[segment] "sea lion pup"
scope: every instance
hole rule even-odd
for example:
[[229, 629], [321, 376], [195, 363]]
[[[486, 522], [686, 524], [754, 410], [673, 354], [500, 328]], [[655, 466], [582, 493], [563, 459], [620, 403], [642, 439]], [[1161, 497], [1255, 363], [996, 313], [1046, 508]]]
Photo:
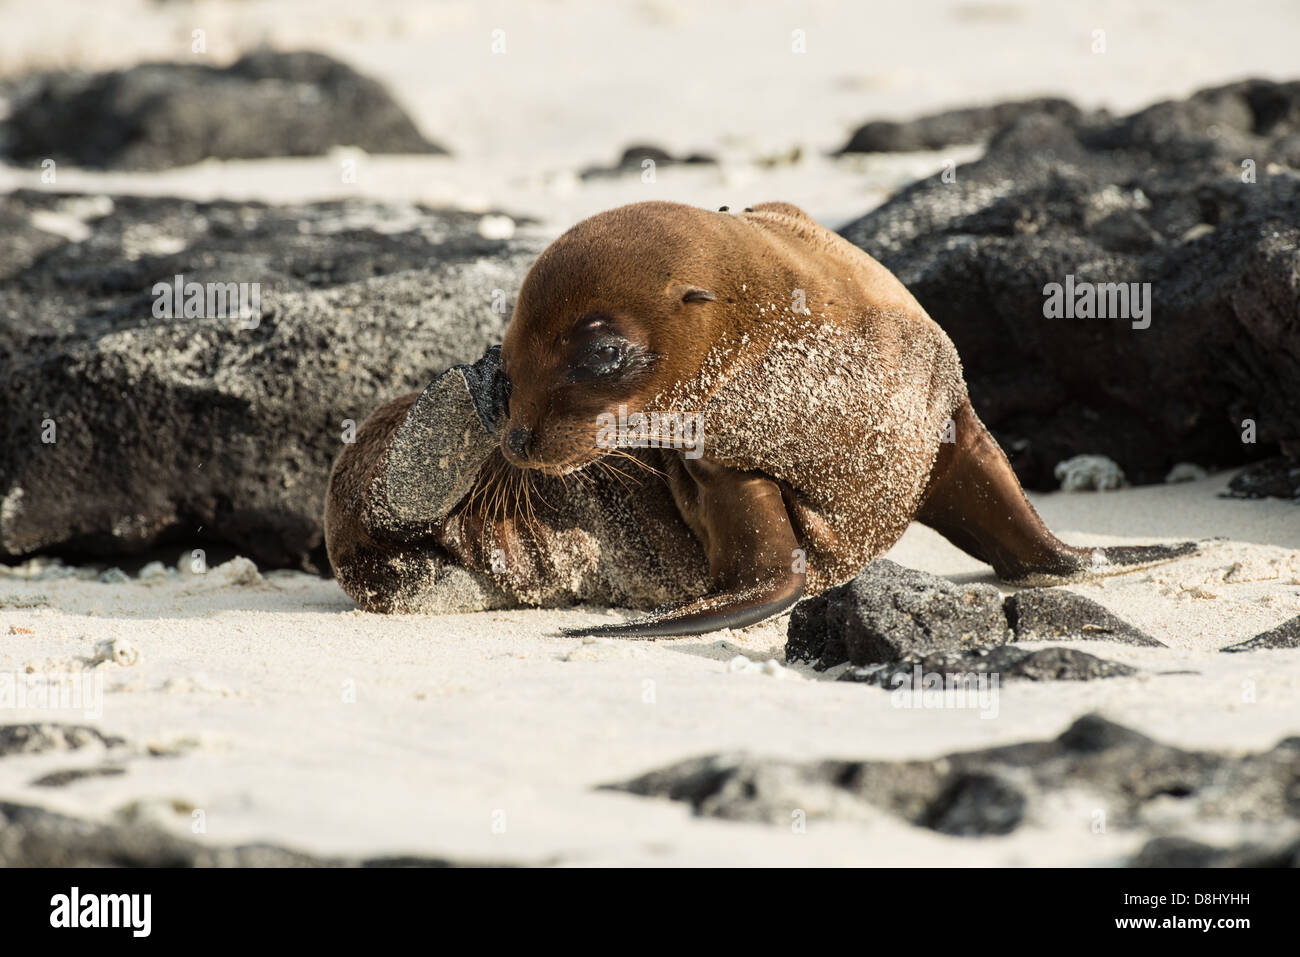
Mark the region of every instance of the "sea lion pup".
[[[327, 499], [326, 542], [341, 585], [365, 608], [412, 611], [452, 565], [473, 573], [482, 606], [600, 601], [637, 607], [668, 602], [649, 617], [570, 633], [652, 637], [697, 633], [755, 623], [855, 575], [895, 543], [913, 519], [928, 525], [1009, 580], [1066, 579], [1088, 572], [1157, 561], [1188, 553], [1196, 546], [1069, 547], [1050, 533], [1026, 498], [1006, 458], [971, 408], [955, 348], [900, 282], [875, 260], [787, 203], [766, 203], [740, 214], [713, 213], [674, 203], [650, 202], [621, 207], [580, 222], [545, 250], [526, 276], [500, 352], [442, 374], [421, 396], [398, 399], [374, 413], [336, 463]], [[697, 417], [702, 447], [617, 449], [645, 435], [610, 434], [610, 421], [631, 423], [635, 413]], [[519, 493], [531, 480], [536, 495]]]

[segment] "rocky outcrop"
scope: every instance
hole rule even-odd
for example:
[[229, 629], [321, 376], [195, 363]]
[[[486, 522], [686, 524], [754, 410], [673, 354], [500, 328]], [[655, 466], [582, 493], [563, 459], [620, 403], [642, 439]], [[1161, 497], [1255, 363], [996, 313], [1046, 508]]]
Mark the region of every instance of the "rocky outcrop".
[[[175, 541], [222, 543], [265, 565], [324, 569], [321, 516], [328, 473], [350, 430], [386, 399], [421, 387], [450, 364], [476, 358], [488, 344], [500, 341], [516, 288], [541, 244], [481, 237], [478, 216], [413, 206], [348, 201], [280, 208], [254, 203], [200, 203], [172, 199], [71, 197], [19, 191], [0, 198], [0, 210], [20, 227], [6, 239], [19, 254], [0, 290], [0, 391], [7, 414], [0, 418], [0, 561], [51, 550], [78, 558], [116, 557]], [[157, 304], [178, 275], [188, 284], [259, 284], [260, 313], [255, 322], [203, 299], [199, 316], [159, 318]], [[80, 242], [50, 232], [47, 228], [85, 231]]]
[[[964, 837], [1007, 834], [1032, 825], [1042, 815], [1059, 815], [1064, 791], [1088, 795], [1090, 800], [1078, 826], [1096, 826], [1101, 812], [1106, 829], [1150, 833], [1171, 827], [1168, 799], [1176, 800], [1180, 819], [1190, 826], [1251, 820], [1257, 833], [1267, 830], [1277, 835], [1276, 847], [1294, 841], [1300, 818], [1300, 739], [1287, 738], [1269, 750], [1244, 755], [1173, 748], [1095, 714], [1081, 717], [1056, 738], [951, 754], [928, 761], [789, 761], [744, 754], [715, 755], [684, 761], [609, 787], [615, 790], [690, 803], [697, 815], [789, 826], [793, 815], [801, 812], [807, 819], [870, 820], [886, 813], [935, 832]], [[1214, 862], [1211, 854], [1176, 857], [1194, 865]], [[1140, 864], [1168, 857], [1152, 850], [1137, 857]]]
[[1028, 115], [1044, 114], [1074, 125], [1083, 120], [1084, 114], [1070, 102], [1059, 98], [1037, 98], [1029, 100], [1006, 102], [992, 105], [948, 110], [907, 121], [873, 121], [858, 127], [840, 153], [900, 152], [936, 150], [951, 146], [982, 142], [1011, 122]]
[[324, 154], [333, 146], [355, 146], [372, 153], [442, 153], [446, 150], [424, 138], [407, 115], [382, 85], [322, 53], [258, 50], [223, 69], [199, 64], [155, 63], [101, 74], [61, 73], [31, 76], [11, 86], [11, 115], [0, 126], [0, 150], [17, 164], [36, 164], [47, 160], [94, 168], [155, 170], [196, 163], [207, 158], [236, 159]]
[[0, 801], [0, 867], [171, 867], [184, 868], [241, 867], [416, 867], [504, 866], [494, 862], [457, 862], [449, 859], [418, 856], [355, 858], [322, 857], [271, 844], [223, 846], [184, 839], [155, 825], [116, 820], [90, 821], [34, 806]]
[[[1280, 450], [1300, 455], [1300, 450], [1300, 293], [1300, 84], [1255, 80], [1212, 89], [1119, 119], [1045, 110], [1015, 110], [980, 160], [918, 182], [841, 232], [894, 271], [954, 340], [963, 361], [974, 407], [999, 439], [1025, 485], [1054, 489], [1053, 467], [1077, 454], [1107, 455], [1136, 483], [1159, 482], [1178, 461], [1223, 467], [1259, 460]], [[1103, 294], [1125, 318], [1046, 318], [1049, 285], [1083, 294], [1082, 284], [1139, 284], [1127, 291], [1147, 296], [1145, 318], [1120, 302], [1118, 287]]]

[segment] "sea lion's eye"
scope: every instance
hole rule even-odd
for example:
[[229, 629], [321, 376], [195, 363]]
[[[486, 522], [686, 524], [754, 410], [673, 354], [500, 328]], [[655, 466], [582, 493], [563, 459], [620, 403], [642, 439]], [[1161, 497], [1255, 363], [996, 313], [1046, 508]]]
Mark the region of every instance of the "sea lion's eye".
[[603, 341], [594, 344], [578, 359], [570, 375], [570, 380], [576, 382], [586, 381], [615, 373], [623, 367], [628, 353], [619, 342]]

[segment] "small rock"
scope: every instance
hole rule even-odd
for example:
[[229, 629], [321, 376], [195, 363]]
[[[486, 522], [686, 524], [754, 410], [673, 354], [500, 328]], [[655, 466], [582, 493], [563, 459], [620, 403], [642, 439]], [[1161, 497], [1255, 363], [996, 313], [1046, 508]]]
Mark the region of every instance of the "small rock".
[[738, 655], [730, 659], [726, 664], [726, 670], [731, 673], [744, 672], [748, 671], [752, 672], [758, 669], [757, 663], [742, 655]]
[[726, 662], [726, 668], [729, 673], [759, 674], [780, 679], [791, 678], [797, 679], [802, 677], [795, 672], [783, 666], [773, 658], [760, 662], [756, 662], [744, 655], [738, 655]]
[[124, 667], [138, 664], [140, 657], [140, 652], [130, 641], [124, 638], [115, 638], [99, 642], [96, 646], [92, 664], [106, 663], [110, 662]]
[[241, 556], [237, 556], [229, 561], [215, 567], [208, 574], [206, 580], [211, 584], [234, 587], [258, 585], [264, 583], [263, 577], [260, 573], [256, 564], [247, 558]]
[[1233, 653], [1267, 649], [1300, 648], [1300, 615], [1286, 621], [1274, 628], [1256, 635], [1250, 639], [1222, 648], [1221, 651]]
[[31, 782], [34, 787], [63, 787], [74, 782], [88, 778], [118, 776], [125, 774], [127, 769], [116, 766], [102, 766], [104, 767], [80, 768], [68, 769], [49, 773]]
[[514, 237], [516, 230], [516, 223], [511, 217], [504, 215], [483, 215], [478, 224], [478, 234], [484, 238], [491, 240], [509, 240]]
[[1127, 484], [1123, 471], [1114, 461], [1104, 456], [1094, 455], [1077, 455], [1056, 465], [1054, 471], [1055, 476], [1058, 480], [1062, 491], [1110, 490], [1122, 487]]
[[924, 694], [926, 675], [938, 675], [942, 683], [936, 691], [954, 682], [972, 692], [980, 688], [974, 679], [983, 674], [999, 679], [1022, 678], [1035, 681], [1066, 680], [1082, 681], [1135, 675], [1138, 671], [1130, 666], [1102, 659], [1074, 649], [1057, 647], [1034, 650], [1003, 645], [993, 649], [970, 651], [957, 654], [938, 654], [908, 657], [893, 663], [871, 667], [847, 669], [837, 680], [870, 684], [893, 690], [902, 687]]
[[161, 561], [153, 561], [142, 567], [137, 576], [138, 581], [143, 585], [154, 586], [166, 583], [168, 579], [168, 570]]
[[1286, 499], [1300, 499], [1300, 460], [1283, 456], [1267, 460], [1248, 467], [1233, 477], [1224, 497], [1252, 499], [1271, 497]]
[[1124, 621], [1091, 599], [1062, 588], [1031, 588], [1022, 590], [1005, 598], [1004, 607], [1008, 622], [1015, 634], [1015, 641], [1103, 640], [1150, 647], [1165, 647], [1162, 643]]
[[108, 569], [101, 574], [98, 579], [101, 583], [110, 584], [120, 584], [130, 581], [129, 576], [119, 568], [114, 567]]
[[1181, 462], [1174, 465], [1165, 478], [1166, 483], [1176, 483], [1202, 480], [1208, 477], [1208, 471], [1202, 467], [1193, 463]]
[[52, 751], [76, 750], [91, 744], [96, 744], [108, 748], [126, 743], [121, 737], [109, 736], [90, 726], [47, 723], [0, 725], [0, 757], [16, 754], [28, 754]]
[[785, 654], [787, 661], [812, 661], [821, 670], [849, 660], [858, 666], [896, 661], [907, 656], [943, 652], [952, 653], [1004, 644], [1011, 635], [1002, 606], [1002, 596], [996, 587], [981, 584], [959, 585], [934, 575], [902, 567], [886, 559], [877, 559], [853, 580], [798, 604], [790, 617]]
[[581, 171], [581, 179], [606, 178], [626, 174], [643, 172], [647, 160], [656, 166], [716, 164], [716, 159], [708, 155], [695, 153], [679, 158], [658, 147], [646, 145], [630, 146], [625, 150], [617, 163], [608, 167], [593, 166]]

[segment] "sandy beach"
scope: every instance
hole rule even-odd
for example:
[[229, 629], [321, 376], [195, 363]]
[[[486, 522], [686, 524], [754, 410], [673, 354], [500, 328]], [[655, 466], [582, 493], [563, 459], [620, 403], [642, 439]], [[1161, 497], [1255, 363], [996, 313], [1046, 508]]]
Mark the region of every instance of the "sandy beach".
[[[188, 542], [133, 558], [72, 565], [41, 555], [0, 570], [0, 692], [31, 674], [74, 673], [103, 693], [93, 708], [2, 707], [0, 724], [86, 724], [122, 741], [0, 756], [0, 799], [91, 821], [156, 827], [189, 840], [224, 846], [263, 842], [325, 857], [423, 856], [456, 862], [576, 866], [681, 865], [1120, 866], [1154, 836], [1178, 834], [1218, 846], [1281, 840], [1279, 828], [1244, 819], [1201, 819], [1166, 797], [1135, 826], [1093, 827], [1099, 797], [1080, 787], [1053, 794], [1008, 836], [956, 837], [917, 827], [883, 810], [854, 820], [808, 808], [804, 829], [699, 816], [683, 803], [600, 789], [692, 757], [733, 752], [778, 759], [919, 759], [1052, 736], [1094, 711], [1168, 745], [1236, 754], [1265, 750], [1300, 731], [1300, 650], [1220, 651], [1300, 615], [1300, 509], [1293, 500], [1223, 498], [1232, 471], [1194, 481], [1093, 492], [1031, 494], [1048, 526], [1074, 545], [1200, 541], [1197, 555], [1069, 585], [1164, 644], [1162, 648], [1082, 641], [1079, 650], [1136, 668], [1136, 675], [1091, 681], [1006, 681], [991, 716], [971, 708], [899, 709], [888, 692], [784, 660], [788, 614], [742, 630], [660, 641], [569, 638], [560, 628], [628, 617], [632, 612], [596, 608], [389, 616], [362, 613], [331, 578], [220, 556], [196, 573]], [[52, 185], [32, 166], [0, 165], [0, 189], [294, 203], [351, 197], [509, 215], [509, 234], [544, 243], [586, 214], [651, 197], [710, 207], [782, 199], [836, 230], [915, 180], [981, 155], [978, 143], [925, 152], [833, 157], [860, 123], [1003, 99], [1052, 94], [1116, 114], [1242, 76], [1293, 79], [1300, 10], [1288, 3], [1155, 5], [1022, 3], [821, 4], [749, 15], [737, 4], [699, 5], [663, 0], [613, 7], [583, 0], [536, 7], [463, 3], [302, 3], [65, 3], [61, 18], [18, 16], [19, 3], [0, 2], [0, 75], [55, 68], [117, 69], [148, 59], [188, 61], [191, 29], [206, 30], [206, 62], [223, 65], [257, 44], [326, 51], [387, 84], [424, 134], [452, 150], [449, 156], [372, 156], [346, 147], [320, 157], [219, 160], [153, 173], [62, 168]], [[887, 558], [953, 580], [1011, 587], [928, 529], [914, 524]], [[639, 142], [717, 157], [717, 165], [663, 167], [652, 184], [633, 176], [581, 177]], [[359, 162], [357, 181], [341, 188], [336, 170], [349, 157]], [[784, 56], [797, 30], [806, 31], [809, 54]], [[1108, 53], [1088, 52], [1093, 29], [1107, 30]], [[494, 29], [505, 30], [508, 54], [490, 55]]]
[[[812, 821], [805, 832], [695, 817], [683, 805], [594, 790], [687, 757], [736, 750], [777, 757], [915, 758], [1056, 735], [1079, 714], [1094, 711], [1174, 745], [1240, 751], [1265, 749], [1294, 732], [1300, 663], [1294, 650], [1222, 655], [1218, 650], [1300, 614], [1300, 535], [1291, 503], [1221, 500], [1224, 476], [1176, 486], [1035, 497], [1043, 516], [1072, 541], [1102, 544], [1186, 535], [1223, 538], [1196, 557], [1076, 587], [1169, 646], [1166, 650], [1091, 643], [1087, 651], [1138, 667], [1138, 676], [1091, 682], [1007, 683], [993, 718], [974, 710], [898, 710], [885, 690], [831, 680], [840, 672], [782, 667], [786, 617], [736, 632], [660, 641], [582, 640], [557, 636], [560, 627], [601, 619], [604, 610], [522, 611], [445, 616], [380, 616], [359, 612], [333, 582], [293, 571], [255, 576], [245, 563], [218, 566], [203, 576], [175, 572], [155, 583], [82, 581], [56, 570], [7, 569], [3, 629], [31, 629], [3, 637], [4, 670], [79, 668], [102, 642], [124, 642], [139, 652], [134, 664], [103, 663], [103, 716], [91, 723], [128, 740], [120, 750], [9, 756], [0, 765], [4, 797], [94, 819], [146, 819], [188, 835], [197, 809], [203, 811], [207, 839], [225, 844], [267, 840], [320, 854], [422, 854], [459, 860], [565, 864], [1116, 865], [1150, 836], [1147, 831], [1094, 834], [1088, 826], [1094, 804], [1082, 793], [1008, 837], [975, 841], [929, 833], [882, 814], [868, 822]], [[988, 570], [916, 525], [888, 556], [903, 564], [962, 580], [996, 581]], [[1183, 822], [1171, 807], [1169, 828], [1227, 844], [1250, 837], [1251, 825]], [[125, 767], [125, 775], [83, 779], [64, 789], [31, 785], [56, 770]], [[78, 712], [28, 711], [12, 719], [85, 722]]]

